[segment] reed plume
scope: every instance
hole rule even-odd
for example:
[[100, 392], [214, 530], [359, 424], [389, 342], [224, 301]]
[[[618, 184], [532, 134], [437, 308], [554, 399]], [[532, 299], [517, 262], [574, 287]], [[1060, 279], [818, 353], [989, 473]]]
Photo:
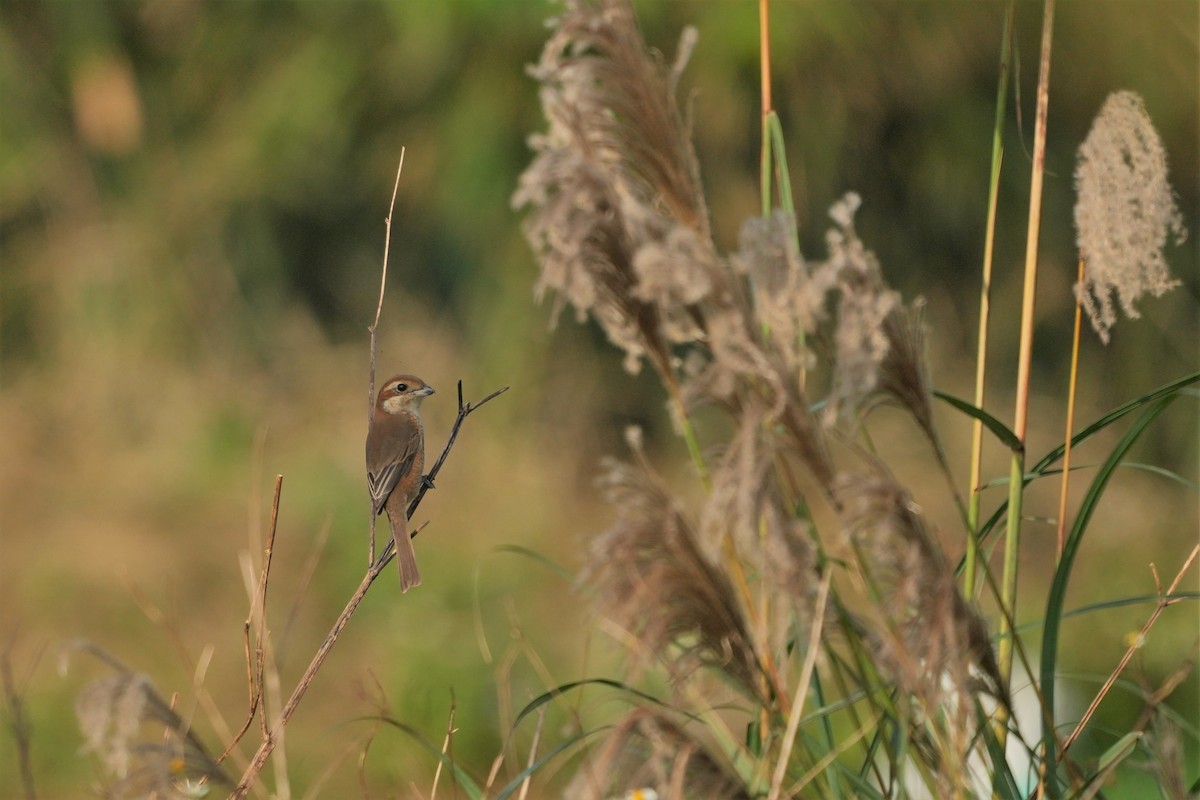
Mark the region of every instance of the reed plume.
[[1162, 250], [1170, 237], [1179, 245], [1188, 235], [1169, 183], [1165, 150], [1139, 95], [1129, 91], [1119, 91], [1109, 95], [1079, 150], [1075, 176], [1078, 197], [1075, 209], [1078, 247], [1086, 263], [1084, 278], [1076, 287], [1076, 294], [1102, 341], [1107, 343], [1116, 318], [1113, 294], [1128, 317], [1139, 317], [1134, 302], [1146, 292], [1157, 297], [1180, 284], [1170, 276]]

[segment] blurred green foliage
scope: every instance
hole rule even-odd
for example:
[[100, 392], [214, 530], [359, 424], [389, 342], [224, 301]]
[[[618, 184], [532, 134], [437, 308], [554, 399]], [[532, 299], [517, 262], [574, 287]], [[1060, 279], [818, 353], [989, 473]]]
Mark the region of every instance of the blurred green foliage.
[[[588, 649], [587, 601], [548, 568], [492, 547], [515, 542], [575, 570], [583, 542], [608, 519], [590, 484], [599, 457], [619, 451], [622, 427], [642, 423], [657, 450], [676, 448], [651, 380], [628, 376], [595, 331], [565, 321], [552, 336], [530, 293], [536, 273], [508, 199], [529, 155], [524, 139], [542, 126], [535, 89], [523, 68], [538, 56], [551, 6], [535, 0], [260, 3], [167, 0], [4, 1], [0, 17], [0, 421], [6, 456], [0, 470], [0, 622], [34, 725], [31, 754], [42, 797], [77, 796], [91, 775], [68, 709], [80, 678], [55, 675], [52, 651], [63, 638], [85, 634], [152, 676], [162, 690], [189, 696], [193, 662], [208, 645], [216, 649], [205, 682], [231, 727], [239, 725], [245, 702], [240, 628], [246, 610], [237, 557], [264, 522], [273, 474], [286, 474], [270, 610], [286, 693], [362, 573], [367, 502], [360, 473], [366, 404], [367, 328], [377, 303], [384, 219], [401, 147], [408, 148], [396, 206], [388, 290], [380, 331], [381, 371], [416, 370], [440, 390], [427, 406], [434, 450], [454, 417], [454, 381], [463, 378], [468, 401], [504, 384], [514, 389], [471, 420], [420, 517], [433, 522], [417, 542], [427, 585], [402, 600], [389, 584], [374, 589], [289, 730], [290, 775], [300, 792], [331, 766], [330, 794], [356, 787], [355, 763], [378, 697], [386, 695], [392, 714], [440, 743], [453, 689], [458, 703], [456, 757], [482, 779], [518, 708], [551, 685], [612, 669], [605, 648]], [[938, 387], [968, 394], [1002, 3], [851, 3], [827, 1], [773, 3], [773, 101], [782, 117], [806, 250], [821, 254], [826, 207], [848, 189], [864, 196], [858, 226], [898, 289], [927, 296]], [[1061, 3], [1055, 30], [1039, 308], [1034, 450], [1058, 442], [1075, 264], [1071, 216], [1074, 151], [1109, 91], [1139, 91], [1163, 138], [1192, 240], [1167, 255], [1184, 288], [1142, 306], [1143, 320], [1121, 323], [1109, 349], [1084, 334], [1083, 420], [1197, 366], [1200, 211], [1200, 7], [1193, 1]], [[696, 24], [701, 40], [684, 79], [718, 243], [733, 248], [742, 220], [756, 212], [759, 96], [755, 3], [638, 2], [647, 38], [672, 59], [680, 28]], [[1077, 572], [1128, 595], [1152, 591], [1146, 562], [1169, 574], [1198, 528], [1194, 496], [1151, 476], [1135, 475], [1107, 509], [1110, 532]], [[997, 249], [994, 409], [1004, 417], [1024, 241], [1040, 4], [1018, 4], [1020, 115], [1010, 103]], [[382, 730], [367, 761], [368, 780], [377, 787], [428, 789], [434, 762], [400, 735]], [[1195, 408], [1175, 408], [1141, 458], [1196, 476]], [[1095, 677], [1110, 668], [1126, 627], [1081, 637], [1063, 666]], [[1138, 672], [1152, 686], [1174, 667], [1178, 648], [1147, 651]], [[1195, 635], [1195, 607], [1159, 624], [1170, 643]], [[310, 586], [299, 577], [323, 528], [331, 532]], [[16, 748], [0, 737], [0, 773], [10, 776]], [[224, 746], [208, 715], [195, 716], [215, 751]], [[1190, 714], [1199, 704], [1193, 683], [1179, 701]]]

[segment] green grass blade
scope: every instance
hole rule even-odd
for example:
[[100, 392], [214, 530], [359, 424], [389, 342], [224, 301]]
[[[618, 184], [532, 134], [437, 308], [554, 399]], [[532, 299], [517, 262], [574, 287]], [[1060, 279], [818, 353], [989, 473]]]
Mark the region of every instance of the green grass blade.
[[495, 795], [495, 800], [506, 800], [521, 787], [522, 783], [547, 763], [565, 750], [573, 746], [584, 739], [607, 729], [611, 726], [605, 726], [594, 730], [578, 733], [561, 742], [519, 773]]
[[573, 690], [592, 685], [605, 686], [632, 695], [638, 700], [643, 701], [689, 718], [696, 721], [700, 721], [700, 717], [682, 711], [647, 693], [643, 692], [617, 680], [605, 678], [590, 678], [564, 684], [549, 690], [531, 701], [519, 712], [511, 728], [516, 729], [525, 718], [547, 703]]
[[1047, 712], [1043, 720], [1044, 757], [1047, 761], [1045, 773], [1046, 787], [1050, 797], [1060, 796], [1055, 766], [1058, 754], [1058, 744], [1055, 732], [1054, 715], [1055, 689], [1054, 681], [1057, 664], [1057, 651], [1061, 621], [1065, 611], [1064, 604], [1068, 581], [1085, 532], [1111, 476], [1132, 446], [1153, 421], [1176, 399], [1176, 395], [1166, 394], [1146, 409], [1117, 445], [1101, 467], [1081, 504], [1076, 520], [1068, 537], [1048, 596], [1042, 642], [1040, 676], [1041, 689], [1045, 699]]
[[431, 742], [416, 728], [389, 717], [362, 717], [363, 721], [383, 722], [406, 734], [425, 749], [447, 769], [453, 772], [456, 785], [462, 788], [471, 800], [483, 800], [484, 794], [483, 790], [468, 773], [463, 770], [451, 757]]
[[978, 420], [994, 434], [999, 441], [1011, 450], [1022, 450], [1023, 446], [1020, 440], [1013, 431], [989, 413], [963, 400], [948, 393], [938, 390], [934, 390], [933, 395], [960, 411]]
[[[1183, 389], [1200, 381], [1200, 370], [1182, 377], [1120, 406], [1084, 428], [1070, 440], [1073, 448], [1130, 413], [1163, 398], [1181, 395]], [[1026, 484], [1047, 473], [1062, 457], [1066, 446], [1060, 443], [1026, 471], [1024, 479]], [[980, 529], [979, 537], [981, 543], [987, 535], [1005, 515], [1007, 508], [1007, 502], [1003, 502]]]
[[981, 712], [978, 716], [980, 721], [979, 730], [983, 739], [991, 761], [993, 785], [992, 786], [993, 796], [1002, 800], [1022, 800], [1023, 796], [1010, 769], [1004, 749], [991, 726], [987, 722], [986, 718]]
[[[790, 218], [794, 218], [795, 212], [794, 201], [790, 184], [790, 177], [781, 122], [773, 110], [768, 116], [767, 122], [771, 143], [771, 148], [779, 175], [778, 188], [780, 207]], [[798, 241], [793, 241], [797, 252], [799, 252]]]
[[[1071, 439], [1071, 443], [1073, 447], [1130, 413], [1142, 407], [1165, 397], [1177, 394], [1189, 385], [1200, 382], [1200, 371], [1182, 377], [1147, 394], [1126, 403], [1110, 412], [1083, 429]], [[1033, 473], [1041, 474], [1050, 466], [1061, 459], [1065, 450], [1065, 445], [1060, 444], [1048, 453], [1029, 470]]]

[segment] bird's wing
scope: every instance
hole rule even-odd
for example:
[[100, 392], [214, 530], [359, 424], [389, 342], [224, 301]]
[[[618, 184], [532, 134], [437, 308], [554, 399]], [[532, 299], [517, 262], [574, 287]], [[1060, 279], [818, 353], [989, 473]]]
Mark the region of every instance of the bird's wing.
[[413, 441], [409, 440], [408, 445], [396, 460], [385, 464], [376, 471], [367, 471], [367, 487], [371, 489], [371, 500], [374, 505], [374, 512], [378, 513], [383, 512], [383, 508], [396, 485], [401, 479], [413, 470], [413, 463], [416, 459], [416, 449], [413, 445]]

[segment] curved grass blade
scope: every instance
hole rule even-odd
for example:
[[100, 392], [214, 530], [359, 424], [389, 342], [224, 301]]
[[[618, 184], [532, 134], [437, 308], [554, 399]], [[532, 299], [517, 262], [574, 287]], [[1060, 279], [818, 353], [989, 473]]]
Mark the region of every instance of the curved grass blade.
[[522, 720], [542, 706], [554, 699], [575, 689], [593, 685], [606, 686], [632, 695], [640, 700], [649, 702], [654, 705], [689, 718], [694, 721], [701, 721], [701, 718], [673, 707], [658, 698], [615, 680], [606, 678], [589, 678], [560, 685], [546, 692], [529, 702], [518, 714], [513, 723], [512, 728], [518, 727]]
[[[1174, 381], [1120, 406], [1084, 428], [1072, 438], [1071, 445], [1074, 447], [1091, 436], [1128, 414], [1146, 405], [1169, 396], [1176, 395], [1190, 385], [1200, 381], [1200, 370]], [[1029, 470], [1033, 473], [1041, 475], [1051, 465], [1061, 459], [1065, 450], [1065, 445], [1061, 444], [1048, 453]]]
[[[1073, 448], [1089, 438], [1130, 413], [1149, 404], [1167, 397], [1176, 397], [1182, 395], [1185, 388], [1200, 381], [1200, 371], [1184, 376], [1120, 406], [1084, 428], [1070, 440]], [[1061, 459], [1065, 450], [1065, 444], [1060, 444], [1051, 450], [1025, 472], [1025, 484], [1046, 474], [1051, 467]], [[981, 543], [1005, 515], [1008, 506], [1005, 500], [981, 527], [978, 535]]]
[[362, 717], [361, 720], [368, 720], [374, 722], [383, 722], [397, 729], [406, 734], [432, 754], [446, 768], [453, 772], [456, 785], [462, 788], [471, 800], [483, 800], [484, 796], [483, 790], [468, 773], [464, 770], [439, 747], [430, 742], [422, 733], [412, 726], [389, 717]]
[[521, 787], [522, 783], [548, 762], [570, 747], [582, 740], [599, 732], [609, 729], [612, 726], [604, 726], [591, 731], [580, 732], [560, 743], [519, 773], [495, 795], [495, 800], [506, 800]]
[[1022, 443], [1015, 433], [996, 418], [987, 412], [959, 398], [939, 390], [934, 390], [933, 395], [960, 411], [978, 420], [994, 434], [1000, 442], [1013, 451], [1018, 452], [1023, 451], [1024, 447]]
[[570, 583], [575, 582], [575, 576], [570, 570], [537, 551], [520, 545], [507, 544], [494, 547], [491, 552], [511, 554], [525, 557], [546, 567], [552, 572]]
[[[1066, 612], [1062, 615], [1063, 619], [1086, 615], [1091, 613], [1144, 604], [1160, 602], [1164, 600], [1175, 602], [1188, 600], [1195, 601], [1200, 600], [1200, 592], [1188, 591], [1178, 591], [1173, 593], [1161, 595], [1138, 595], [1084, 605]], [[1044, 620], [1033, 620], [1022, 624], [1016, 628], [1016, 633], [1025, 633], [1043, 626]]]
[[[484, 558], [476, 559], [472, 575], [473, 620], [477, 642], [486, 662], [491, 664], [492, 658], [491, 650], [485, 633], [480, 595], [480, 583]], [[535, 550], [517, 545], [501, 545], [492, 549], [488, 555], [495, 553], [503, 553], [523, 556], [546, 567], [553, 573], [569, 583], [574, 582], [574, 575], [564, 567]]]
[[1041, 652], [1040, 682], [1047, 709], [1043, 720], [1043, 734], [1046, 788], [1050, 797], [1060, 796], [1055, 766], [1059, 755], [1057, 738], [1054, 729], [1055, 688], [1054, 681], [1057, 663], [1057, 649], [1068, 581], [1085, 532], [1112, 475], [1132, 446], [1153, 421], [1176, 399], [1176, 395], [1168, 394], [1146, 409], [1117, 445], [1101, 467], [1082, 502], [1075, 522], [1067, 539], [1047, 600]]
[[1129, 462], [1124, 465], [1125, 467], [1140, 470], [1154, 474], [1176, 483], [1180, 485], [1192, 494], [1200, 494], [1200, 484], [1190, 480], [1177, 472], [1160, 467], [1152, 464]]

